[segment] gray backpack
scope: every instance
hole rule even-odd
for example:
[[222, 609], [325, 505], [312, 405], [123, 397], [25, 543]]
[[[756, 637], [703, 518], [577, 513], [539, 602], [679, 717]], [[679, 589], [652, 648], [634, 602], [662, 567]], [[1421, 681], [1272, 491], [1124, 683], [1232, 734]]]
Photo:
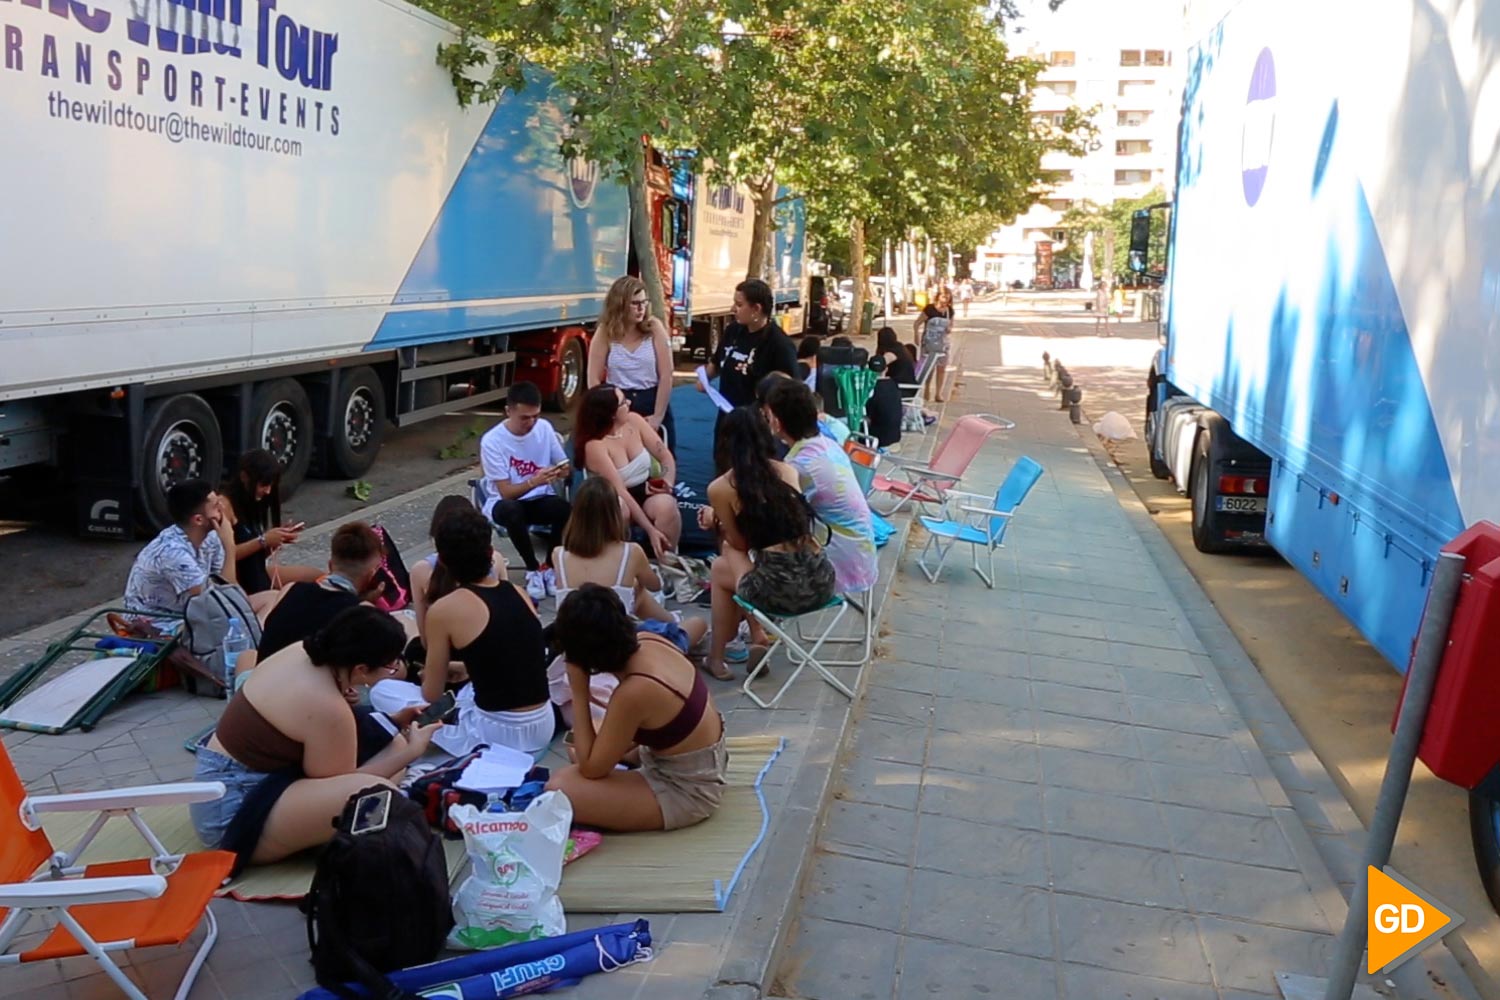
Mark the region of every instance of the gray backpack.
[[233, 678], [229, 677], [224, 658], [223, 644], [228, 634], [230, 619], [237, 616], [245, 627], [252, 649], [258, 647], [261, 637], [261, 626], [241, 586], [212, 577], [201, 593], [189, 599], [185, 611], [185, 621], [181, 635], [182, 645], [201, 662], [210, 680], [225, 690], [233, 690]]

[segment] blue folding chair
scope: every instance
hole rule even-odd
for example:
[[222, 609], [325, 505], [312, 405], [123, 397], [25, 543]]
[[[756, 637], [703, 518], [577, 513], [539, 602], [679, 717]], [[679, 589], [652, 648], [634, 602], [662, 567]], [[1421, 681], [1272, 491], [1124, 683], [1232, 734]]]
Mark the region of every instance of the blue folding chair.
[[[1007, 528], [1017, 508], [1043, 474], [1043, 466], [1023, 455], [1012, 467], [993, 499], [993, 506], [989, 508], [967, 504], [959, 506], [962, 519], [953, 519], [948, 513], [950, 503], [962, 499], [985, 501], [989, 497], [957, 490], [946, 490], [943, 512], [937, 517], [921, 516], [920, 520], [929, 536], [927, 544], [919, 555], [918, 564], [929, 580], [935, 583], [948, 555], [956, 544], [962, 542], [971, 545], [972, 568], [991, 590], [994, 586], [993, 552], [1002, 546]], [[989, 575], [980, 566], [978, 556], [981, 549], [987, 551]], [[929, 568], [926, 558], [935, 551], [938, 556], [936, 565]]]

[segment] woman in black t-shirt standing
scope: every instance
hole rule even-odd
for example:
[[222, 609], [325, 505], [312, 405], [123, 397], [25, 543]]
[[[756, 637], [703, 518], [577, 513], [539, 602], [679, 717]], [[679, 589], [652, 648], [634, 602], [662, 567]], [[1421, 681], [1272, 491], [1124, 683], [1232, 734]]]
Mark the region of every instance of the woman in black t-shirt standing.
[[[719, 392], [733, 406], [754, 405], [755, 391], [761, 380], [776, 370], [797, 378], [797, 347], [773, 320], [774, 296], [768, 284], [760, 279], [747, 279], [737, 286], [734, 296], [734, 315], [736, 322], [727, 326], [715, 355], [705, 367], [709, 379], [719, 378]], [[715, 425], [716, 443], [726, 414], [719, 412]]]
[[924, 355], [936, 353], [944, 355], [938, 362], [935, 377], [932, 381], [933, 395], [937, 402], [944, 402], [946, 398], [942, 395], [946, 381], [946, 371], [948, 362], [951, 357], [951, 334], [954, 315], [950, 290], [945, 287], [939, 290], [934, 301], [923, 309], [916, 321], [914, 329], [919, 338]]

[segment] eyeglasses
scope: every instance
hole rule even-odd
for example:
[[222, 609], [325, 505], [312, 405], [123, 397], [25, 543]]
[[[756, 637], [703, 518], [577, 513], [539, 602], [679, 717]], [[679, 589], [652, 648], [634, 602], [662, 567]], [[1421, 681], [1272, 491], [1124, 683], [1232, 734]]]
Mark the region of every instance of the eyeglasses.
[[645, 299], [638, 299], [636, 300], [631, 300], [629, 304], [634, 308], [646, 308], [649, 302]]

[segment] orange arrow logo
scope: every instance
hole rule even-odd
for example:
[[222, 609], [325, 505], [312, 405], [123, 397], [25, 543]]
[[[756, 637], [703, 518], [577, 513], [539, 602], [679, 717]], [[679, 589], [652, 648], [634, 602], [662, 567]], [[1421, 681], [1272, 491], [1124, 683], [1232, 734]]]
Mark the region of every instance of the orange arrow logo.
[[1423, 896], [1418, 890], [1388, 867], [1383, 872], [1370, 865], [1367, 869], [1367, 891], [1368, 973], [1388, 972], [1460, 924], [1462, 918], [1443, 905]]

